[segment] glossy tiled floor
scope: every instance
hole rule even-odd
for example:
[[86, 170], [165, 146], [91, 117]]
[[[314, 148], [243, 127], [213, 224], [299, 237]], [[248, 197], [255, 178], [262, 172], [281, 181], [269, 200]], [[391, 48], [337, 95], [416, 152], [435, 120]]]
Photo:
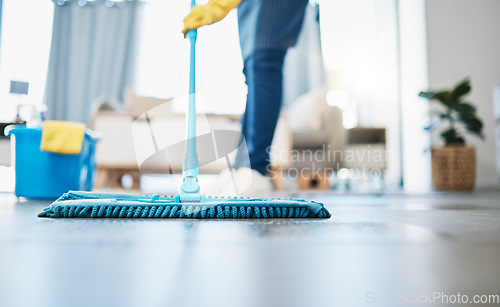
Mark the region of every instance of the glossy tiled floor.
[[[63, 220], [41, 219], [35, 215], [50, 202], [36, 201], [18, 201], [11, 193], [0, 194], [0, 306], [51, 306], [361, 306], [373, 301], [393, 300], [398, 299], [427, 299], [432, 295], [448, 295], [450, 301], [465, 293], [471, 301], [474, 295], [500, 295], [500, 192], [480, 192], [469, 194], [436, 194], [421, 196], [389, 195], [381, 196], [331, 195], [318, 194], [309, 197], [324, 202], [333, 215], [330, 220], [218, 221], [130, 220]], [[433, 305], [427, 300], [421, 306]]]

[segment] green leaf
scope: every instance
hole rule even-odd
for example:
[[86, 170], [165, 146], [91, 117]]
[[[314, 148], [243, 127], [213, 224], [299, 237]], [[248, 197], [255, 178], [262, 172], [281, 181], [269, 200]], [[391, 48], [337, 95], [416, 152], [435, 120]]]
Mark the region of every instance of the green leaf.
[[454, 140], [455, 141], [451, 144], [461, 145], [465, 145], [465, 141], [464, 138], [463, 138], [459, 136]]
[[470, 81], [469, 78], [466, 78], [466, 79], [457, 85], [452, 92], [452, 96], [451, 99], [455, 101], [458, 101], [460, 98], [461, 97], [469, 93], [471, 89]]
[[437, 119], [433, 121], [432, 121], [428, 126], [424, 127], [424, 130], [432, 132], [433, 131], [438, 127], [440, 121], [441, 120]]
[[419, 94], [419, 98], [420, 97], [428, 99], [432, 99], [434, 98], [434, 94], [436, 94], [432, 91], [429, 91], [425, 92], [421, 91]]
[[435, 93], [433, 99], [435, 99], [442, 103], [444, 105], [450, 108], [454, 105], [453, 104], [451, 100], [451, 92], [449, 91], [443, 91]]
[[462, 115], [464, 115], [474, 113], [476, 112], [476, 107], [468, 103], [461, 103], [459, 104], [458, 104], [457, 108], [456, 108], [458, 112]]
[[456, 128], [451, 128], [441, 133], [442, 138], [443, 137], [445, 144], [446, 145], [464, 145], [465, 143], [465, 141], [463, 137], [459, 135], [455, 129]]
[[484, 139], [484, 135], [482, 134], [483, 124], [475, 115], [472, 117], [461, 118], [467, 130], [468, 131]]

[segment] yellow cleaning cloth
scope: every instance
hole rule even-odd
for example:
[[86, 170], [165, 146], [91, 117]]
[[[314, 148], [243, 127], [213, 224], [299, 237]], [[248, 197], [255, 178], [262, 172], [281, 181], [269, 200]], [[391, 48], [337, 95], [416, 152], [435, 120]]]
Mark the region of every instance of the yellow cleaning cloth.
[[67, 154], [79, 154], [81, 151], [85, 133], [85, 124], [75, 122], [63, 121], [50, 121], [44, 121], [42, 136], [41, 147], [41, 151], [46, 151], [54, 153]]

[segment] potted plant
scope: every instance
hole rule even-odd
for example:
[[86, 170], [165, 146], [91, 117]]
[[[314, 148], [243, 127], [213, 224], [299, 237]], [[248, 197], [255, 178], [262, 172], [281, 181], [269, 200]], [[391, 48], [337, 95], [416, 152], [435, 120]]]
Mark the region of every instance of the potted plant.
[[470, 80], [467, 78], [452, 89], [435, 92], [431, 90], [424, 92], [420, 92], [419, 96], [438, 103], [433, 105], [431, 112], [432, 121], [430, 125], [424, 129], [436, 134], [437, 137], [444, 142], [444, 146], [437, 148], [433, 146], [432, 153], [432, 178], [434, 186], [437, 190], [457, 190], [462, 191], [473, 190], [476, 177], [476, 160], [475, 147], [467, 146], [464, 136], [466, 132], [477, 136], [484, 140], [483, 129], [483, 124], [476, 114], [476, 108], [471, 104], [465, 101], [464, 98], [471, 90]]

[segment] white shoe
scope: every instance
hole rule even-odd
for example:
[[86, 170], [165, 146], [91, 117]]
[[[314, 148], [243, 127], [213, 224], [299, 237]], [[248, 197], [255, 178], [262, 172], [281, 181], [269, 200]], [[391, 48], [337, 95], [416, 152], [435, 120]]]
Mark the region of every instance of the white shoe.
[[[232, 184], [232, 179], [233, 175], [232, 175], [230, 170], [229, 169], [225, 169], [217, 175], [217, 177], [209, 184], [205, 186], [201, 186], [200, 188], [201, 193], [206, 195], [209, 196], [216, 196], [220, 195], [224, 187], [225, 187], [230, 184]], [[231, 171], [236, 172], [235, 168]]]
[[244, 167], [237, 170], [234, 175], [234, 180], [231, 180], [232, 182], [226, 184], [220, 193], [220, 196], [246, 197], [263, 198], [268, 196], [271, 192], [271, 182], [269, 177], [263, 175], [257, 171], [249, 168]]

